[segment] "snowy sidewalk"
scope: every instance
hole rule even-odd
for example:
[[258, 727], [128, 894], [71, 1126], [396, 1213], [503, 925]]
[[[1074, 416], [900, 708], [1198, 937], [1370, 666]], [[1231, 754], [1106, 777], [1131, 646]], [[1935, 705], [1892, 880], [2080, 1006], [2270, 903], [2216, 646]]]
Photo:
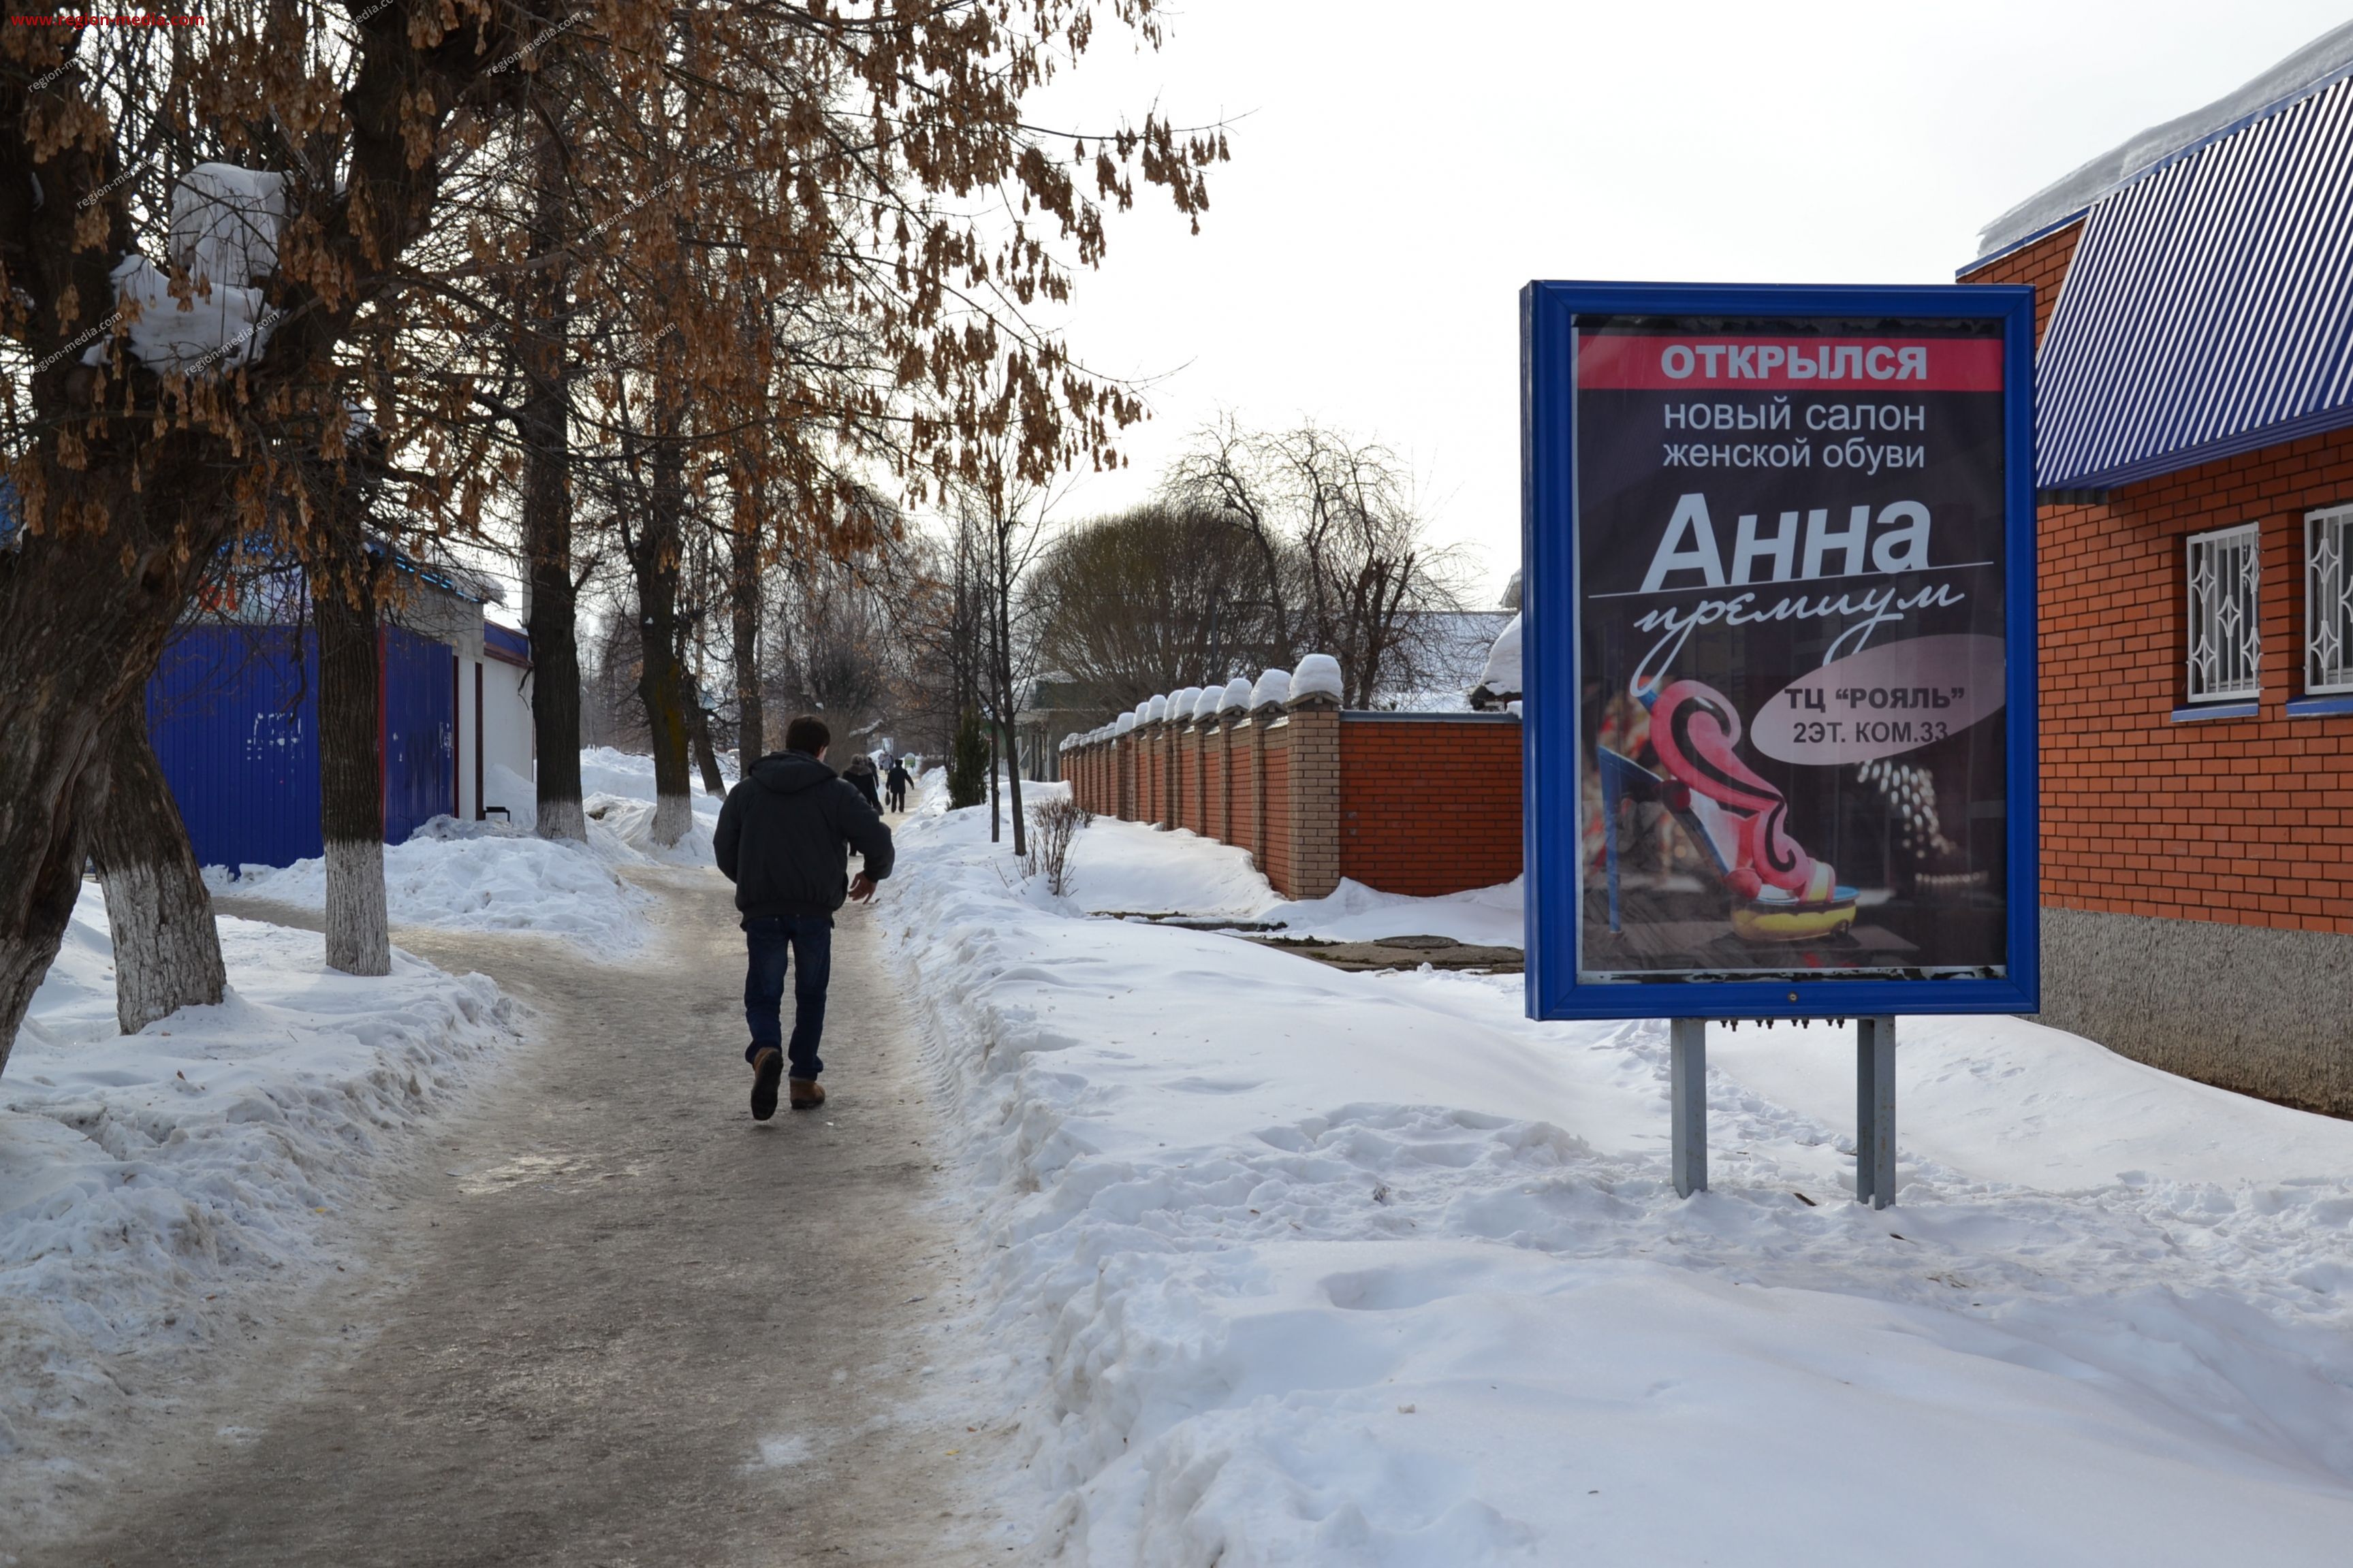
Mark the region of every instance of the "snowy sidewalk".
[[107, 1489], [113, 1458], [136, 1433], [168, 1419], [187, 1389], [219, 1373], [222, 1358], [288, 1310], [302, 1289], [363, 1264], [354, 1237], [381, 1206], [384, 1184], [414, 1159], [417, 1131], [447, 1110], [483, 1058], [513, 1043], [512, 1007], [487, 979], [448, 975], [396, 952], [390, 977], [363, 981], [325, 970], [317, 935], [230, 917], [219, 921], [230, 991], [222, 1005], [185, 1009], [128, 1038], [117, 1033], [111, 950], [101, 895], [87, 884], [57, 961], [36, 996], [0, 1086], [0, 1516], [34, 1527]]
[[[925, 1005], [964, 1129], [961, 1154], [996, 1256], [984, 1310], [1013, 1359], [1002, 1399], [1024, 1431], [998, 1473], [1053, 1521], [1044, 1546], [1094, 1563], [1814, 1563], [1842, 1542], [1880, 1541], [1912, 1564], [2339, 1563], [2353, 1513], [2353, 1126], [2221, 1094], [2015, 1019], [1906, 1021], [1900, 1207], [1878, 1215], [1852, 1202], [1852, 1044], [1843, 1031], [1714, 1031], [1712, 1192], [1683, 1204], [1666, 1180], [1666, 1033], [1661, 1025], [1530, 1025], [1515, 975], [1345, 974], [1224, 936], [1084, 917], [1084, 908], [1262, 913], [1272, 901], [1234, 850], [1107, 820], [1080, 835], [1074, 901], [1054, 900], [987, 845], [984, 811], [911, 826], [887, 910], [902, 969]], [[1358, 894], [1354, 910], [1290, 910], [1369, 937], [1489, 919], [1478, 896], [1440, 905]]]
[[185, 1399], [166, 1440], [137, 1446], [90, 1538], [20, 1556], [32, 1563], [421, 1564], [563, 1561], [750, 1563], [839, 1550], [855, 1561], [955, 1561], [943, 1544], [986, 1530], [989, 1507], [960, 1491], [952, 1451], [968, 1443], [962, 1385], [934, 1372], [971, 1359], [940, 1325], [955, 1306], [963, 1267], [931, 1206], [933, 1124], [909, 1044], [859, 912], [845, 915], [836, 952], [826, 1111], [752, 1123], [742, 1051], [740, 942], [724, 885], [712, 871], [638, 869], [652, 923], [636, 961], [595, 963], [563, 941], [402, 930], [399, 942], [452, 969], [480, 963], [532, 1012], [504, 1073], [433, 1140], [430, 1163], [389, 1185], [370, 1271], [320, 1293], [306, 1321], [273, 1328], [270, 1343], [292, 1370], [231, 1406]]

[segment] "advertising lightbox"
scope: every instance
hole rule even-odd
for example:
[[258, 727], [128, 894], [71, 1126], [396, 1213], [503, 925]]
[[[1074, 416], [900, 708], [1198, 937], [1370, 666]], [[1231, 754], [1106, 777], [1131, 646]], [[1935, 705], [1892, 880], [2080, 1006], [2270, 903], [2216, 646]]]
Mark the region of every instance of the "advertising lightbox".
[[1524, 683], [1527, 816], [1529, 1011], [1535, 1016], [1771, 1017], [2033, 1010], [2038, 1004], [2031, 289], [1986, 288], [1821, 289], [1532, 283], [1523, 296], [1525, 489]]

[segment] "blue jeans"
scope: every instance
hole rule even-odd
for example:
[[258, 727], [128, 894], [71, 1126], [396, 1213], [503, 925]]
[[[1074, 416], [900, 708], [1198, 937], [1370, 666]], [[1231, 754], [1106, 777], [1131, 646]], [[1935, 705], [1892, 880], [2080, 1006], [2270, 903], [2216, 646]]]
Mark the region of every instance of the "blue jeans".
[[830, 965], [831, 916], [747, 917], [741, 922], [747, 939], [748, 963], [744, 991], [745, 1016], [752, 1038], [744, 1056], [750, 1062], [762, 1048], [782, 1046], [781, 1005], [789, 956], [794, 973], [795, 1022], [786, 1050], [790, 1078], [815, 1080], [823, 1069], [818, 1048], [823, 1027]]

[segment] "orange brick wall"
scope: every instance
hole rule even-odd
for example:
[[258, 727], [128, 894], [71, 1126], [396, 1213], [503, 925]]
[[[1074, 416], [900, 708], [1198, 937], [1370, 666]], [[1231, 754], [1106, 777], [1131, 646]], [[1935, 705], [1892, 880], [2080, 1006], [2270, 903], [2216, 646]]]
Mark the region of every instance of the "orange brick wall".
[[1262, 859], [1257, 790], [1259, 786], [1257, 752], [1263, 742], [1263, 720], [1248, 720], [1231, 734], [1233, 767], [1231, 797], [1233, 819], [1227, 840], [1250, 850], [1255, 858]]
[[1264, 804], [1263, 850], [1260, 857], [1260, 868], [1278, 891], [1291, 895], [1294, 868], [1290, 817], [1290, 780], [1287, 721], [1271, 727], [1266, 738], [1264, 758]]
[[[1145, 822], [1166, 822], [1172, 799], [1185, 826], [1250, 850], [1271, 883], [1287, 897], [1302, 896], [1302, 879], [1327, 889], [1336, 874], [1385, 890], [1428, 896], [1506, 882], [1521, 872], [1521, 727], [1511, 721], [1318, 712], [1257, 717], [1219, 733], [1184, 736], [1174, 748], [1180, 767], [1168, 766], [1172, 737], [1161, 729], [1061, 753], [1061, 773], [1077, 786], [1088, 809]], [[1323, 735], [1321, 768], [1336, 771], [1336, 787], [1310, 789], [1304, 820], [1295, 820], [1293, 740], [1308, 731]], [[1124, 814], [1121, 810], [1118, 758], [1132, 750], [1138, 784]], [[1253, 802], [1261, 796], [1252, 758], [1263, 750], [1263, 819], [1253, 825]]]
[[[2042, 903], [2053, 907], [2353, 935], [2353, 716], [2288, 717], [2284, 704], [2302, 693], [2303, 517], [2308, 510], [2353, 502], [2353, 431], [2337, 431], [2226, 459], [2114, 491], [2102, 505], [2042, 506], [2039, 514]], [[2261, 529], [2262, 690], [2255, 718], [2175, 722], [2185, 695], [2185, 535], [2248, 521]], [[1968, 274], [1965, 282], [2035, 284], [2039, 327], [2047, 323], [2080, 224]]]
[[1341, 875], [1385, 890], [1428, 896], [1495, 885], [1520, 875], [1523, 851], [1521, 726], [1512, 721], [1412, 721], [1345, 716], [1341, 728]]

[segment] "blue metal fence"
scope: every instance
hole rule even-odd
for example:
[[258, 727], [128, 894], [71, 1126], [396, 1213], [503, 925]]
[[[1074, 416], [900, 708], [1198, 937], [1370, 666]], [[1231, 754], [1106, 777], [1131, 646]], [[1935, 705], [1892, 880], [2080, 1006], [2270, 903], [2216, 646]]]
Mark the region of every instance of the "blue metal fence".
[[313, 640], [284, 626], [201, 626], [182, 627], [166, 645], [146, 696], [151, 736], [198, 858], [204, 865], [284, 865], [322, 853], [316, 714], [317, 661]]
[[381, 633], [385, 842], [398, 844], [433, 816], [456, 814], [456, 658], [449, 647], [388, 626]]
[[[315, 640], [292, 627], [203, 625], [181, 627], [168, 643], [146, 693], [151, 736], [201, 864], [282, 866], [322, 854], [317, 712], [318, 672]], [[453, 811], [455, 784], [455, 653], [447, 646], [396, 627], [385, 627], [381, 647], [386, 842], [402, 843], [428, 818]]]

